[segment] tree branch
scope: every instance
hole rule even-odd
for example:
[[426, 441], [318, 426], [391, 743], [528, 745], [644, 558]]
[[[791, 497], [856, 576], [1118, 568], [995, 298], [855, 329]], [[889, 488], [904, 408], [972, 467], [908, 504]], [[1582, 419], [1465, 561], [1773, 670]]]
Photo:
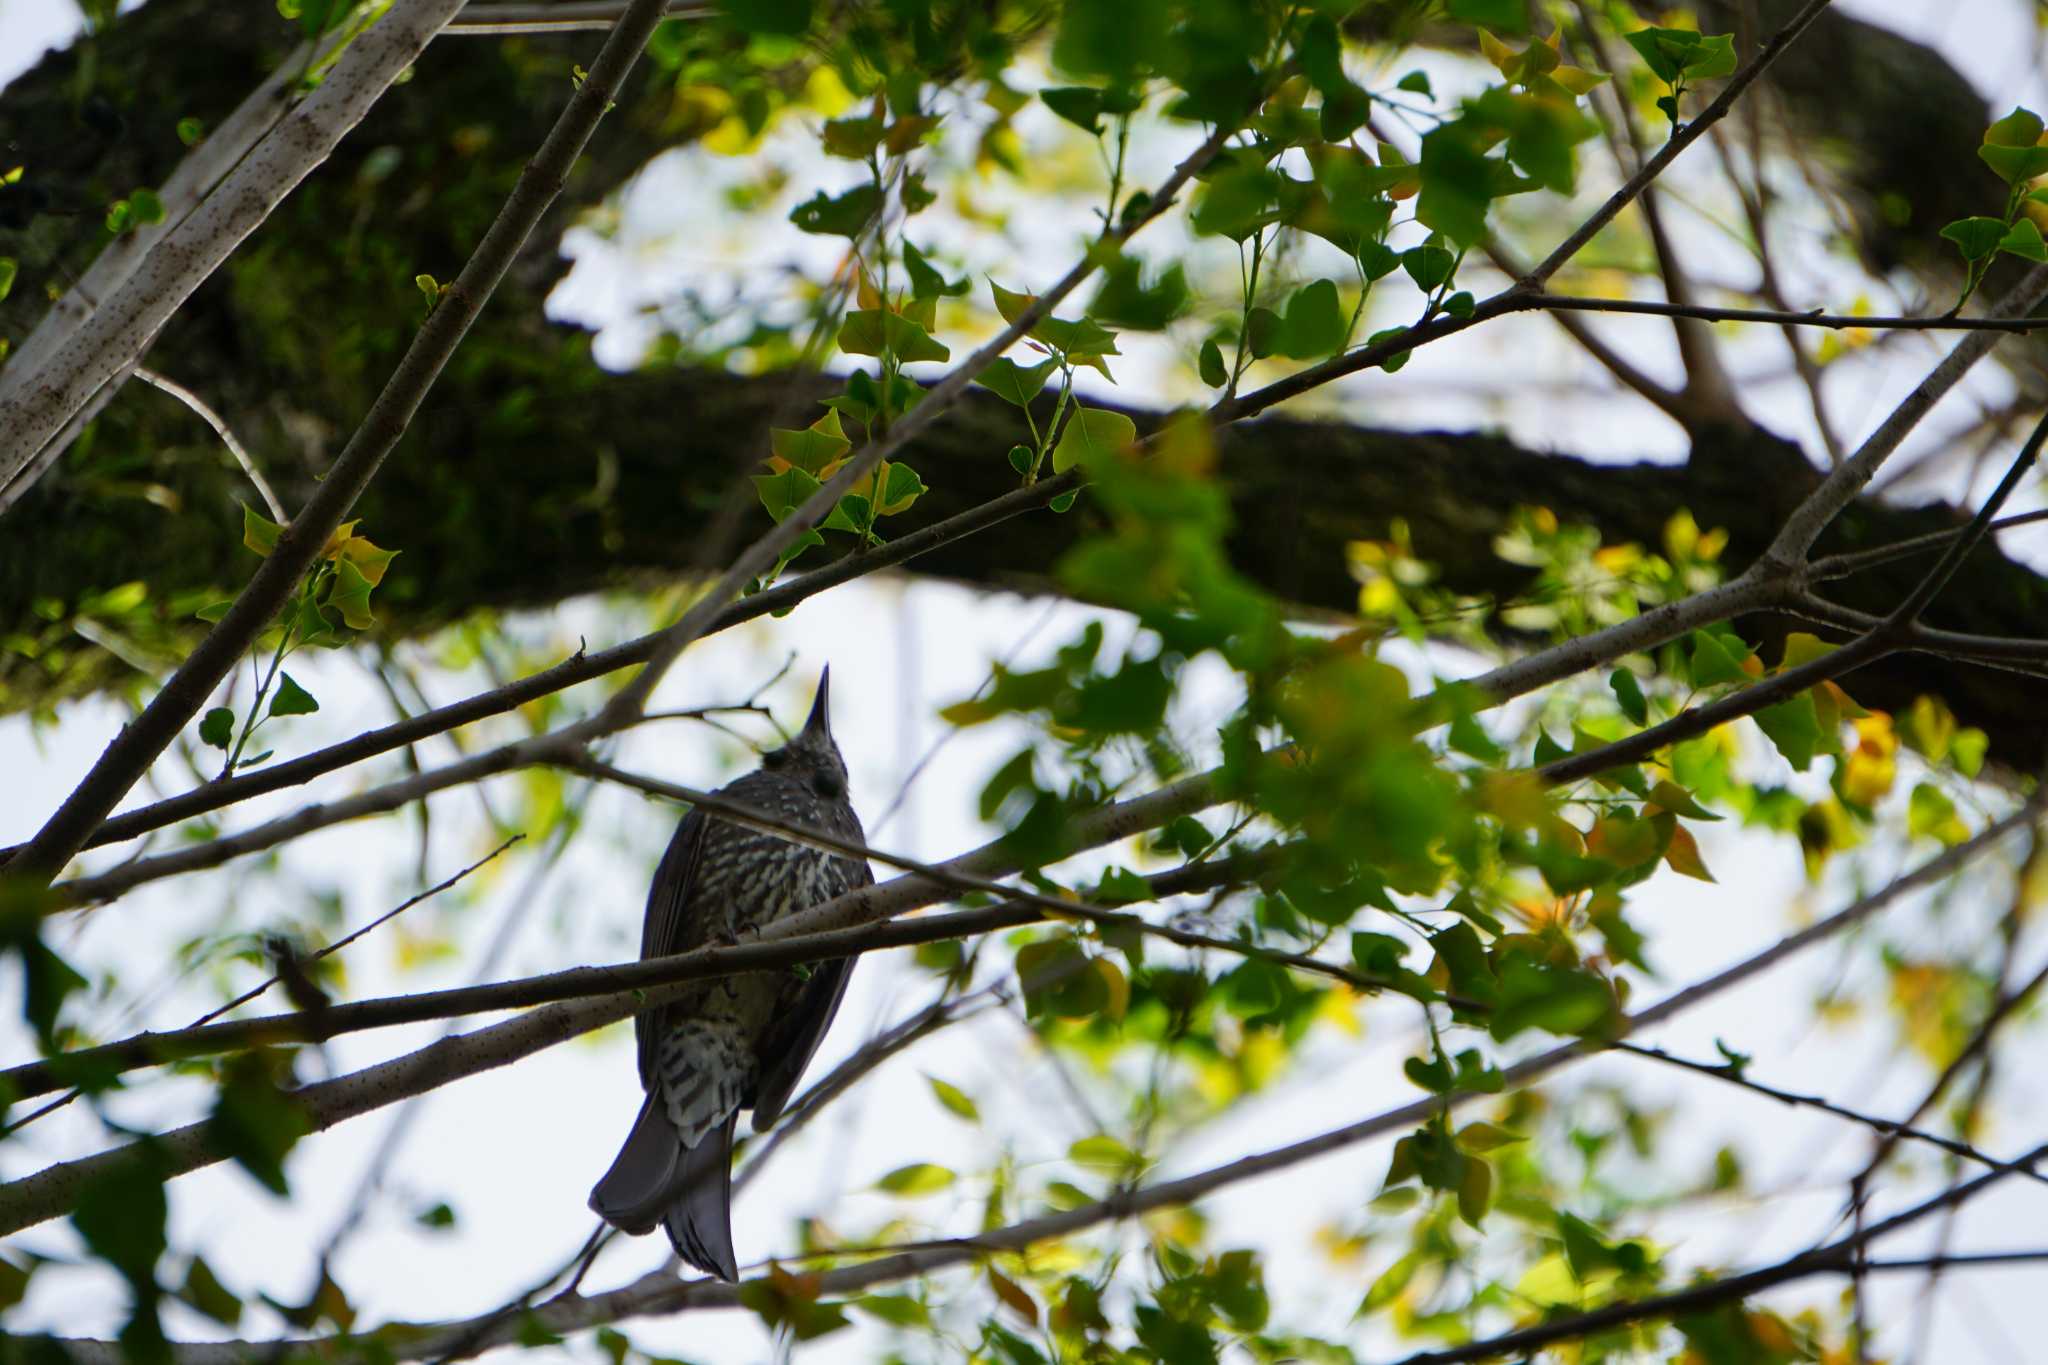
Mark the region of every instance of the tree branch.
[[130, 367], [177, 308], [328, 154], [461, 6], [463, 0], [403, 0], [353, 40], [319, 87], [263, 136], [205, 199], [163, 236], [32, 373], [18, 365], [8, 367], [8, 383], [0, 387], [0, 512], [28, 486], [19, 477], [95, 392]]
[[[454, 729], [515, 710], [533, 700], [648, 660], [660, 636], [658, 630], [597, 653], [583, 653], [524, 678], [293, 759], [237, 775], [105, 820], [83, 844], [86, 849], [119, 842], [274, 791], [280, 790]], [[859, 555], [850, 555], [723, 608], [706, 631], [707, 635], [755, 619], [784, 612], [827, 589], [897, 565], [1047, 503], [1082, 486], [1078, 469], [1016, 490]], [[24, 844], [0, 848], [0, 868], [28, 846]]]
[[[925, 879], [913, 876], [858, 890], [772, 926], [756, 941], [609, 968], [579, 969], [517, 983], [502, 1008], [549, 999], [558, 1001], [506, 1022], [442, 1040], [416, 1052], [292, 1092], [312, 1133], [472, 1074], [503, 1065], [680, 996], [684, 986], [654, 984], [843, 955], [868, 948], [918, 942], [936, 925], [952, 938], [960, 926], [1002, 927], [1005, 906], [807, 938], [818, 925], [890, 916], [932, 894]], [[1813, 944], [1858, 924], [1903, 895], [1947, 875], [2038, 816], [2048, 788], [2006, 817], [1834, 914], [1622, 1021], [1616, 1039], [1665, 1020]], [[223, 1159], [203, 1121], [124, 1147], [59, 1164], [0, 1186], [0, 1237], [68, 1212], [87, 1184], [146, 1149], [151, 1166], [167, 1180]], [[1224, 1183], [1292, 1163], [1474, 1099], [1474, 1094], [1454, 1092], [1224, 1168]], [[1072, 823], [1107, 842], [1135, 831], [1130, 822], [1154, 815], [1161, 824], [1179, 812], [1155, 794], [1089, 814]], [[1506, 1070], [1508, 1083], [1524, 1084], [1603, 1044], [1576, 1040]], [[998, 843], [940, 865], [949, 869], [1000, 858]], [[1155, 1189], [1184, 1190], [1188, 1199], [1210, 1189], [1194, 1178]], [[613, 994], [569, 1000], [607, 987]], [[1169, 1193], [1155, 1206], [1186, 1201]]]
[[[362, 424], [232, 606], [135, 720], [124, 729], [8, 870], [48, 884], [202, 705], [296, 588], [334, 530], [407, 429], [415, 412], [563, 183], [660, 17], [661, 0], [633, 0], [467, 263], [433, 308]], [[350, 47], [363, 61], [408, 64], [456, 6], [456, 0], [410, 0], [400, 11], [388, 14]], [[274, 135], [284, 141], [318, 140], [325, 83]], [[113, 330], [117, 311], [101, 308], [66, 349], [86, 347], [95, 332]], [[245, 202], [236, 186], [257, 161], [254, 156], [221, 187], [220, 199]], [[272, 182], [259, 178], [248, 190], [259, 196]], [[182, 239], [174, 232], [163, 245], [169, 255]], [[0, 404], [0, 430], [13, 428]], [[345, 81], [328, 103], [344, 100]]]

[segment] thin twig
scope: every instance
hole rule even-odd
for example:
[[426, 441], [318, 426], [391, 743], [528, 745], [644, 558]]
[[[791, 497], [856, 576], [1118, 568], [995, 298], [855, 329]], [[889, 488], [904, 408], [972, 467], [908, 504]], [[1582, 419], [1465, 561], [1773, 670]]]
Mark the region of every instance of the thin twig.
[[274, 521], [283, 525], [290, 519], [280, 500], [247, 451], [223, 418], [196, 393], [166, 376], [137, 364], [131, 371], [134, 377], [178, 399], [216, 433], [262, 498]]

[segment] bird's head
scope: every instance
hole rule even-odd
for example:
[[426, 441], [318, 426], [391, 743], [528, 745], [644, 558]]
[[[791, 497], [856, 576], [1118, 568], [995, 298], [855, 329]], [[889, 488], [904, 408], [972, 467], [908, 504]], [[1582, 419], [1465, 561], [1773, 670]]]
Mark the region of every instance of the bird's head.
[[803, 728], [782, 748], [763, 753], [763, 767], [806, 782], [819, 797], [829, 800], [842, 800], [847, 790], [847, 770], [842, 756], [831, 734], [829, 707], [829, 667], [822, 672], [813, 706]]

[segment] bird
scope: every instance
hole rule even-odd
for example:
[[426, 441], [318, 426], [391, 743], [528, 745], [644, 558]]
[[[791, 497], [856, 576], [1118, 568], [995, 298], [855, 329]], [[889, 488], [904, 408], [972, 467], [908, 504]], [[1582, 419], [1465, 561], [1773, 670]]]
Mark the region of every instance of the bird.
[[[728, 1283], [739, 1278], [730, 1227], [731, 1159], [738, 1112], [750, 1107], [754, 1132], [765, 1132], [785, 1108], [844, 996], [853, 959], [843, 958], [798, 969], [748, 972], [697, 982], [672, 1002], [637, 1015], [638, 1071], [646, 1099], [620, 1153], [591, 1191], [588, 1204], [601, 1218], [628, 1234], [644, 1235], [660, 1224], [683, 1262]], [[695, 809], [685, 814], [657, 868], [648, 897], [640, 948], [643, 960], [730, 941], [874, 881], [866, 860], [832, 853]], [[822, 673], [805, 727], [781, 748], [763, 753], [762, 767], [720, 788], [716, 794], [771, 816], [864, 845], [865, 833], [849, 799], [846, 765], [830, 731], [828, 666]]]

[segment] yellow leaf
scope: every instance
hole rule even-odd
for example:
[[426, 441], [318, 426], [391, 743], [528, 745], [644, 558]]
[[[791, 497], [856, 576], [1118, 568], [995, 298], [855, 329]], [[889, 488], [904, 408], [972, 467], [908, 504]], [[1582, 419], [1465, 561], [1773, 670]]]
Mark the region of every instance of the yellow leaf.
[[1704, 864], [1693, 835], [1682, 825], [1674, 824], [1669, 842], [1664, 853], [1666, 863], [1677, 873], [1710, 883], [1717, 881]]
[[1482, 53], [1503, 75], [1512, 78], [1513, 72], [1511, 68], [1515, 65], [1518, 55], [1514, 50], [1483, 28], [1477, 32]]
[[1574, 96], [1584, 96], [1611, 79], [1608, 74], [1567, 65], [1561, 65], [1549, 73], [1552, 79]]
[[1102, 1009], [1103, 1013], [1113, 1020], [1122, 1020], [1127, 1010], [1130, 997], [1130, 986], [1122, 970], [1112, 961], [1105, 957], [1096, 957], [1090, 962], [1093, 969], [1102, 978], [1107, 992], [1107, 999]]
[[1855, 722], [1858, 744], [1844, 756], [1841, 783], [1843, 797], [1859, 805], [1870, 806], [1892, 789], [1896, 776], [1896, 756], [1899, 740], [1886, 713], [1877, 712]]
[[1026, 1323], [1035, 1327], [1039, 1321], [1038, 1305], [1028, 1292], [990, 1265], [987, 1272], [991, 1286], [1000, 1301]]
[[354, 565], [371, 587], [379, 586], [391, 561], [400, 551], [382, 549], [364, 537], [351, 537], [341, 549], [338, 558]]

